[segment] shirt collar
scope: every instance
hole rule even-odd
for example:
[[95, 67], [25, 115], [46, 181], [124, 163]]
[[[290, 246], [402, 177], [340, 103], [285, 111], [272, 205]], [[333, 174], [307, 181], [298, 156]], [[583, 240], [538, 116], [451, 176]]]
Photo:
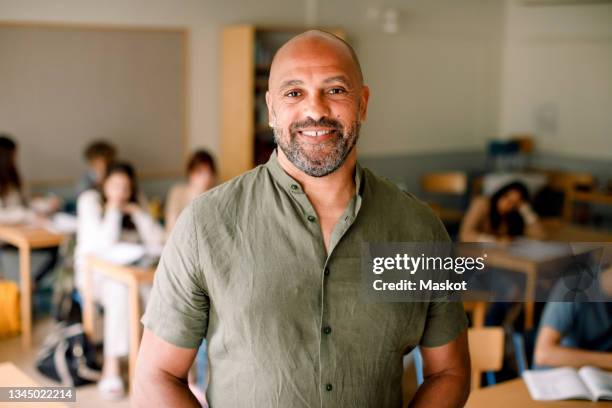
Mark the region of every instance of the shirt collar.
[[[286, 192], [297, 194], [302, 194], [304, 193], [300, 184], [283, 170], [278, 161], [277, 151], [275, 148], [268, 161], [265, 165], [272, 175], [275, 180], [281, 185]], [[354, 178], [356, 189], [356, 194], [361, 199], [362, 191], [363, 169], [357, 161], [355, 169], [355, 174]]]

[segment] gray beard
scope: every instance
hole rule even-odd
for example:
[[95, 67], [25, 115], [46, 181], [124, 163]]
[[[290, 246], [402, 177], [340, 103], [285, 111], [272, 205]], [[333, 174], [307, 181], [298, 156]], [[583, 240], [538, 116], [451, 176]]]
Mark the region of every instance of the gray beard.
[[[360, 122], [353, 122], [345, 135], [341, 133], [334, 138], [313, 147], [307, 150], [297, 141], [297, 131], [291, 132], [285, 138], [285, 132], [281, 129], [274, 127], [273, 129], [275, 142], [294, 166], [306, 174], [313, 177], [323, 177], [332, 173], [342, 166], [348, 156], [358, 141], [360, 126]], [[321, 152], [328, 150], [327, 155]], [[328, 148], [332, 144], [331, 149]]]

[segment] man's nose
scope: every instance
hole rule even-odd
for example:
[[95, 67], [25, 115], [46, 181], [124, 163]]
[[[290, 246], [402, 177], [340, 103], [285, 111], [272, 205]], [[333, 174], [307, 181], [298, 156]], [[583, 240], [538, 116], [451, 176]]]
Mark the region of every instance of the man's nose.
[[330, 116], [330, 108], [324, 96], [319, 93], [311, 93], [305, 101], [303, 113], [306, 116], [311, 118], [316, 121], [319, 121], [321, 118]]

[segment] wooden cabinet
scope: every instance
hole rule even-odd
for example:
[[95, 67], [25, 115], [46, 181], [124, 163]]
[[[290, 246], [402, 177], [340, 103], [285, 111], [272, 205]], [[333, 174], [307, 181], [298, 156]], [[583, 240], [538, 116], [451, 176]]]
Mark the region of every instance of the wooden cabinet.
[[[219, 167], [221, 181], [225, 181], [267, 161], [275, 146], [272, 131], [268, 124], [268, 115], [265, 98], [271, 61], [276, 51], [288, 40], [306, 29], [299, 27], [260, 27], [252, 25], [239, 25], [223, 28], [220, 38], [220, 81], [219, 92], [220, 114], [220, 144]], [[341, 29], [326, 29], [345, 40], [346, 36]]]

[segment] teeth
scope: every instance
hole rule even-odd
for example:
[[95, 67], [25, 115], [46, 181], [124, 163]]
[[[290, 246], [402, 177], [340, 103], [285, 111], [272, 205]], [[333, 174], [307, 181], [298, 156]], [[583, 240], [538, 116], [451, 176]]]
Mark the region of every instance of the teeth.
[[323, 130], [321, 131], [302, 131], [302, 134], [306, 136], [313, 137], [322, 136], [331, 133], [331, 131], [329, 130]]

